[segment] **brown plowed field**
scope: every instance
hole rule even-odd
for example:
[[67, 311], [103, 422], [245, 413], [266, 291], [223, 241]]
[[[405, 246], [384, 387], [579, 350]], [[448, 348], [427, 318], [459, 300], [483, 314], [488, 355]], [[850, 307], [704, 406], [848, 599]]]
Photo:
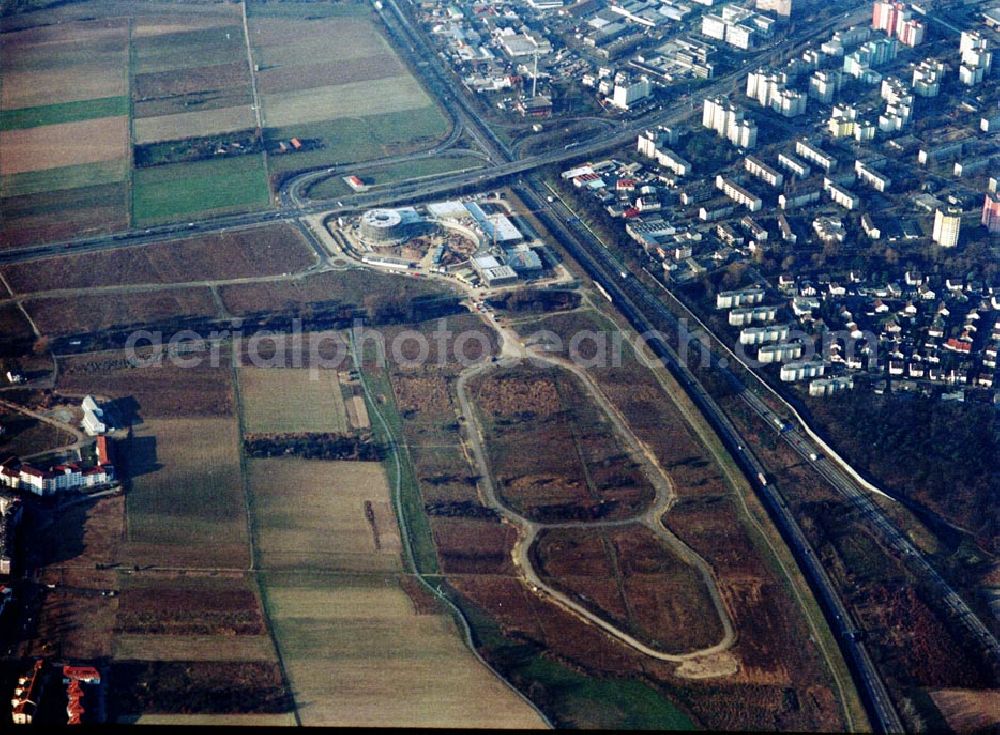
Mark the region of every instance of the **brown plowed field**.
[[431, 526], [440, 561], [444, 571], [449, 574], [506, 575], [516, 575], [516, 570], [511, 559], [511, 552], [518, 533], [514, 527], [493, 520], [436, 516], [431, 518]]
[[221, 133], [245, 130], [254, 127], [254, 116], [248, 105], [240, 104], [230, 107], [181, 112], [171, 114], [139, 118], [133, 121], [135, 143], [144, 144], [167, 140], [177, 140], [193, 137], [201, 137]]
[[222, 90], [231, 91], [235, 88], [245, 87], [245, 93], [249, 93], [250, 76], [245, 61], [237, 61], [232, 63], [159, 72], [153, 72], [136, 75], [133, 84], [132, 98], [137, 102], [147, 99], [179, 96], [209, 90]]
[[442, 292], [441, 288], [424, 280], [397, 277], [365, 270], [352, 270], [340, 272], [324, 272], [291, 282], [276, 282], [228, 285], [220, 288], [220, 294], [227, 309], [231, 314], [240, 315], [286, 310], [290, 306], [304, 307], [311, 302], [336, 302], [363, 307], [366, 296], [371, 295], [379, 298], [392, 297], [406, 300], [415, 296]]
[[130, 367], [126, 361], [124, 351], [60, 358], [58, 390], [72, 394], [94, 393], [112, 398], [133, 398], [136, 405], [120, 408], [126, 419], [136, 413], [143, 418], [216, 417], [233, 415], [232, 371], [226, 366], [220, 368], [171, 366], [166, 360], [162, 367]]
[[285, 224], [275, 224], [110, 251], [57, 257], [38, 263], [8, 266], [0, 270], [16, 293], [29, 293], [57, 289], [83, 289], [92, 287], [132, 284], [162, 284], [261, 277], [297, 271], [314, 264], [313, 252], [297, 230]]
[[5, 110], [57, 103], [118, 96], [127, 93], [127, 59], [128, 38], [127, 21], [119, 18], [99, 21], [45, 25], [4, 35], [0, 56], [0, 65], [3, 69], [3, 83], [0, 92], [0, 104]]
[[0, 248], [17, 247], [67, 238], [76, 235], [95, 234], [125, 229], [128, 223], [125, 184], [118, 183], [99, 186], [64, 190], [4, 198], [0, 202], [4, 215], [0, 220]]
[[0, 163], [0, 176], [42, 170], [64, 166], [117, 159], [126, 155], [129, 138], [127, 116], [94, 119], [16, 130], [0, 131], [0, 150], [4, 151]]
[[369, 81], [399, 76], [405, 73], [405, 68], [394, 54], [384, 53], [341, 61], [329, 61], [316, 63], [274, 67], [263, 69], [257, 74], [260, 93], [266, 94], [357, 82]]
[[212, 578], [194, 579], [190, 582], [183, 578], [167, 579], [132, 577], [121, 594], [115, 628], [118, 633], [149, 636], [158, 635], [202, 635], [255, 636], [267, 633], [257, 596], [244, 579]]
[[[488, 374], [470, 386], [470, 395], [481, 411], [489, 460], [496, 478], [498, 492], [509, 507], [535, 521], [614, 519], [636, 514], [651, 501], [654, 491], [638, 464], [631, 459], [618, 441], [610, 422], [594, 404], [577, 378], [562, 370], [533, 370], [525, 368]], [[548, 396], [548, 401], [535, 400], [541, 396]]]
[[557, 587], [570, 593], [586, 606], [608, 615], [636, 636], [670, 652], [679, 653], [708, 647], [721, 641], [723, 630], [717, 613], [699, 572], [679, 558], [646, 527], [631, 526], [614, 530], [601, 531], [582, 529], [548, 529], [541, 534], [534, 551], [544, 577]]
[[94, 295], [34, 300], [26, 302], [25, 307], [42, 333], [48, 336], [57, 336], [160, 323], [179, 317], [213, 317], [217, 315], [217, 308], [209, 288], [189, 288], [141, 293], [120, 293], [112, 295]]

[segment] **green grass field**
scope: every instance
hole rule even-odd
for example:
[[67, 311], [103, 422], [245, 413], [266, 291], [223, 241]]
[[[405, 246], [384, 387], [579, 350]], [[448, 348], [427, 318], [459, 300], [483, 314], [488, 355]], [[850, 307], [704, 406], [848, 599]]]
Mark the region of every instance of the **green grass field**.
[[351, 118], [347, 118], [265, 130], [265, 136], [272, 140], [287, 140], [294, 136], [303, 139], [318, 139], [322, 144], [322, 148], [281, 156], [269, 156], [269, 167], [272, 172], [295, 171], [313, 166], [330, 165], [340, 162], [360, 162], [410, 150], [430, 143], [447, 135], [448, 125], [444, 116], [436, 106], [431, 105], [417, 110]]
[[136, 170], [134, 174], [133, 200], [132, 204], [133, 220], [138, 226], [180, 219], [195, 215], [262, 208], [269, 206], [270, 198], [262, 156], [249, 156], [168, 165]]
[[[404, 515], [409, 533], [409, 540], [417, 570], [425, 574], [438, 573], [439, 567], [433, 538], [416, 475], [409, 454], [400, 442], [394, 451], [399, 452], [399, 476], [401, 501], [402, 507], [395, 510]], [[365, 371], [363, 377], [375, 397], [381, 394], [386, 397], [386, 402], [379, 408], [392, 435], [398, 443], [402, 436], [402, 421], [396, 406], [392, 387], [385, 372]], [[367, 401], [374, 434], [379, 441], [388, 446], [390, 437], [386, 435], [382, 423], [375, 416], [377, 408]], [[397, 481], [396, 465], [391, 455], [384, 461], [390, 488], [394, 488]]]
[[0, 196], [7, 197], [103, 185], [123, 181], [127, 175], [127, 161], [122, 159], [94, 163], [74, 165], [4, 176], [0, 180]]
[[449, 590], [451, 599], [459, 606], [473, 630], [481, 648], [506, 676], [526, 686], [535, 682], [540, 685], [547, 701], [546, 712], [557, 728], [661, 730], [692, 730], [695, 724], [668, 699], [644, 682], [619, 679], [590, 677], [564, 666], [548, 657], [538, 645], [526, 642], [516, 642], [503, 636], [499, 626], [474, 605]]
[[[444, 157], [422, 159], [360, 172], [360, 176], [368, 186], [378, 186], [430, 176], [438, 175], [479, 168], [485, 164], [481, 159], [471, 156], [461, 156], [452, 158]], [[337, 176], [322, 180], [309, 190], [309, 195], [314, 198], [331, 198], [351, 193], [351, 189]]]
[[129, 99], [123, 96], [52, 104], [4, 111], [0, 112], [0, 130], [22, 129], [77, 121], [95, 118], [129, 115]]
[[326, 370], [315, 373], [311, 370], [290, 368], [240, 368], [239, 373], [244, 429], [247, 433], [348, 432], [346, 412], [336, 371]]

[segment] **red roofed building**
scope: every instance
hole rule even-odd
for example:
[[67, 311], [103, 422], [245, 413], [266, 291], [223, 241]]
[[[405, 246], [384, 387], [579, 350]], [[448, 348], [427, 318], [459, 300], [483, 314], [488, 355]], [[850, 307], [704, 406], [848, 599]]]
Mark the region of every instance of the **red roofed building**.
[[633, 191], [637, 183], [636, 179], [632, 178], [619, 178], [616, 183], [616, 189], [624, 191]]
[[950, 350], [965, 353], [970, 353], [972, 349], [972, 343], [962, 341], [957, 339], [952, 338], [947, 340], [945, 347]]

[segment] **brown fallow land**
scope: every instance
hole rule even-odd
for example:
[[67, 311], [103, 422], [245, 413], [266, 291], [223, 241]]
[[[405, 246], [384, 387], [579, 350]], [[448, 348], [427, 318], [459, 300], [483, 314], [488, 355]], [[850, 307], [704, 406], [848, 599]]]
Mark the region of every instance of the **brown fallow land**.
[[0, 271], [15, 292], [20, 294], [62, 289], [79, 289], [136, 284], [163, 284], [267, 277], [299, 271], [316, 263], [313, 252], [297, 230], [285, 224], [274, 224], [103, 252], [66, 256], [45, 260], [43, 268], [36, 262], [7, 266]]

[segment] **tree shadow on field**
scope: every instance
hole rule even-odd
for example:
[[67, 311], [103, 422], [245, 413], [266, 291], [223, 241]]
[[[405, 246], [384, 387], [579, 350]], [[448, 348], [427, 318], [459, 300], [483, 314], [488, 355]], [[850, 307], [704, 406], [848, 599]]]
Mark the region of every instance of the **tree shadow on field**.
[[136, 399], [132, 396], [125, 396], [110, 401], [102, 406], [103, 410], [108, 414], [113, 426], [118, 427], [123, 427], [135, 425], [140, 425], [144, 422], [139, 414], [140, 405]]
[[155, 436], [136, 436], [131, 433], [127, 440], [121, 443], [124, 449], [124, 465], [125, 475], [129, 481], [162, 468], [157, 458], [157, 440]]

